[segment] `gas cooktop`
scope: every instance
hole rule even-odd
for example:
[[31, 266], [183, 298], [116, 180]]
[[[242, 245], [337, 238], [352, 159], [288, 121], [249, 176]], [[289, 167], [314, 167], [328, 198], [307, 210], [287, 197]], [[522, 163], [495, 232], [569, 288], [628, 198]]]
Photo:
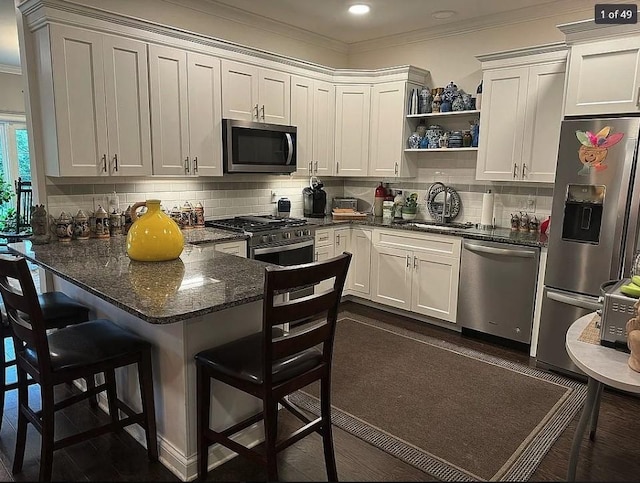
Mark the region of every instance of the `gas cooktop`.
[[302, 219], [278, 217], [271, 215], [253, 215], [251, 216], [241, 216], [227, 219], [211, 220], [205, 222], [205, 226], [219, 228], [241, 232], [251, 233], [269, 231], [280, 230], [307, 225], [307, 220]]

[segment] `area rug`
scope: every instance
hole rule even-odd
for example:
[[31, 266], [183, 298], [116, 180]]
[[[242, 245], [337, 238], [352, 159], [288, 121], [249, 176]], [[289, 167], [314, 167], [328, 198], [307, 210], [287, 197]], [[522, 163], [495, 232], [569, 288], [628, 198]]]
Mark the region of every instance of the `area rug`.
[[[581, 407], [586, 395], [586, 386], [580, 382], [412, 332], [359, 315], [342, 312], [337, 326], [332, 373], [332, 420], [333, 424], [443, 481], [521, 481], [529, 479], [541, 460]], [[290, 402], [319, 415], [319, 387], [316, 383], [290, 395]]]

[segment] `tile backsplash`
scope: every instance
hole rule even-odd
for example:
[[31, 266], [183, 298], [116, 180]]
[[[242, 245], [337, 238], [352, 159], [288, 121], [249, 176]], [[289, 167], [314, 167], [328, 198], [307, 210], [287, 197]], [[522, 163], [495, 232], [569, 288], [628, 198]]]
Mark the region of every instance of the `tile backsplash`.
[[[129, 178], [124, 181], [97, 178], [93, 180], [64, 178], [48, 178], [46, 208], [49, 213], [57, 218], [62, 210], [75, 215], [79, 209], [92, 213], [98, 205], [108, 206], [108, 196], [116, 192], [121, 210], [138, 201], [154, 198], [161, 200], [164, 209], [182, 206], [187, 200], [193, 204], [199, 201], [204, 205], [206, 219], [220, 218], [246, 214], [276, 214], [277, 198], [286, 197], [291, 200], [291, 217], [303, 217], [302, 189], [310, 183], [308, 178], [285, 176], [242, 175], [231, 180], [168, 178]], [[425, 204], [426, 193], [432, 182], [441, 181], [457, 190], [463, 203], [456, 221], [480, 223], [483, 193], [490, 189], [495, 194], [494, 215], [497, 226], [508, 227], [511, 213], [525, 211], [541, 220], [550, 215], [553, 190], [554, 185], [475, 181], [475, 164], [463, 159], [430, 160], [428, 167], [420, 167], [415, 178], [406, 181], [366, 178], [326, 178], [322, 180], [327, 194], [327, 211], [330, 211], [332, 197], [357, 197], [359, 211], [371, 211], [375, 188], [381, 182], [389, 182], [392, 189], [401, 189], [406, 192], [418, 192], [419, 200], [418, 219], [431, 219]], [[526, 204], [533, 201], [533, 206]]]

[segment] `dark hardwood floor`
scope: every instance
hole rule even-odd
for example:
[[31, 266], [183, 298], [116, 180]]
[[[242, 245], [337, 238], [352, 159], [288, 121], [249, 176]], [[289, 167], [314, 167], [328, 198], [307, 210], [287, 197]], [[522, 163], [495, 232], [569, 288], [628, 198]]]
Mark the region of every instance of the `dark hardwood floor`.
[[[637, 456], [640, 445], [640, 399], [617, 392], [605, 390], [602, 401], [596, 442], [583, 441], [577, 475], [578, 481], [638, 481], [640, 473], [640, 460]], [[146, 451], [125, 432], [104, 436], [55, 452], [52, 479], [59, 481], [177, 481], [176, 477], [159, 463], [151, 463], [147, 460]], [[343, 431], [335, 428], [334, 437], [339, 478], [344, 481], [434, 481], [432, 477]], [[520, 363], [531, 364], [527, 353], [352, 303], [347, 301], [342, 307], [348, 310], [411, 330]], [[23, 472], [17, 475], [11, 474], [15, 440], [16, 406], [16, 390], [8, 394], [0, 437], [0, 481], [30, 481], [38, 478], [40, 440], [38, 433], [30, 427]], [[279, 454], [279, 474], [282, 481], [321, 481], [326, 479], [321, 440], [315, 433]], [[557, 481], [566, 479], [567, 465], [573, 434], [577, 421], [577, 417], [556, 442], [533, 475], [533, 481]], [[211, 471], [208, 476], [208, 481], [257, 481], [266, 479], [266, 472], [251, 461], [238, 457]], [[98, 421], [105, 422], [106, 416], [99, 410], [92, 410], [87, 403], [62, 410], [56, 422], [57, 437], [64, 436]], [[296, 422], [286, 411], [282, 411], [281, 424], [282, 432], [292, 428]], [[31, 394], [35, 407], [39, 404], [38, 387], [32, 386]], [[73, 389], [60, 386], [60, 395]], [[433, 394], [424, 397], [438, 397]]]

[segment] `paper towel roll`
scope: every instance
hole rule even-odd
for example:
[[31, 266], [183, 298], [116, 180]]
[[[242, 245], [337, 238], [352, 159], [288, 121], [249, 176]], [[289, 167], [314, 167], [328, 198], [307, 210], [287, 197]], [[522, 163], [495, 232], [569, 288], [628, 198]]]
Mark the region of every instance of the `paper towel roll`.
[[483, 194], [483, 200], [481, 220], [481, 225], [489, 226], [493, 226], [494, 200], [494, 194], [489, 190], [488, 192]]

